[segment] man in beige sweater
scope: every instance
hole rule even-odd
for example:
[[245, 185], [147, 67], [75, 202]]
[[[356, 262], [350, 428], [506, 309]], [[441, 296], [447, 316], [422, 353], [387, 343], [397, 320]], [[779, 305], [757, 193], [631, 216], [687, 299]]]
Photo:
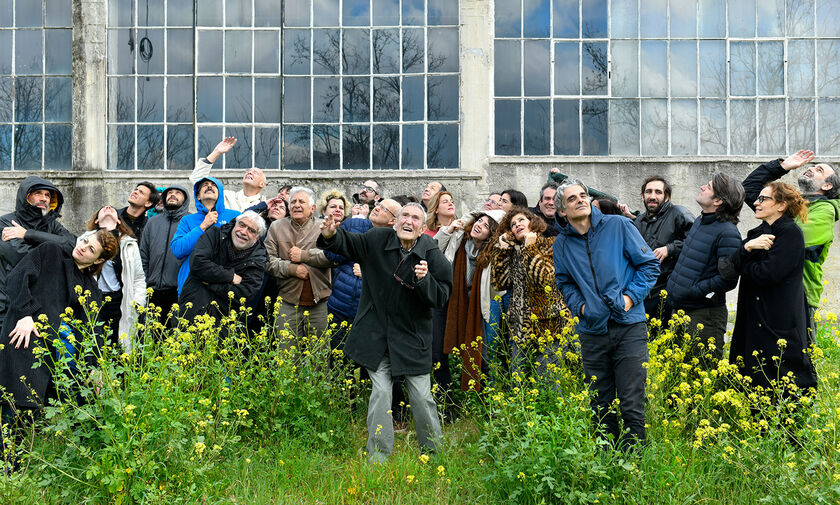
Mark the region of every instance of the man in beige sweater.
[[[238, 191], [226, 191], [224, 195], [225, 208], [241, 212], [266, 199], [262, 192], [268, 183], [261, 168], [254, 167], [247, 170], [243, 176], [242, 189]], [[205, 158], [199, 158], [189, 180], [194, 184], [203, 178], [209, 176], [214, 162], [222, 155], [230, 151], [237, 144], [237, 139], [233, 137], [227, 137], [217, 144], [213, 151]]]
[[312, 333], [319, 336], [327, 328], [327, 300], [331, 293], [331, 269], [333, 265], [315, 245], [320, 233], [319, 223], [312, 218], [315, 212], [315, 195], [311, 189], [304, 187], [292, 187], [289, 198], [289, 216], [272, 222], [265, 241], [268, 257], [266, 271], [277, 278], [278, 294], [282, 300], [277, 320], [278, 330], [286, 329], [292, 333], [286, 343], [299, 345], [300, 338]]

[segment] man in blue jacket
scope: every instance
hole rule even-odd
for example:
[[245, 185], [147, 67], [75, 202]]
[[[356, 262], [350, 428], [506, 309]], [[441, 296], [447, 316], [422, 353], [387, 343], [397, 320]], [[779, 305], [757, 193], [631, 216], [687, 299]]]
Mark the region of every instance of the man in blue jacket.
[[613, 402], [618, 395], [624, 425], [631, 435], [626, 444], [644, 443], [645, 437], [645, 413], [644, 409], [646, 372], [644, 365], [648, 357], [646, 320], [643, 302], [659, 276], [659, 262], [631, 221], [621, 216], [607, 216], [591, 206], [588, 189], [579, 179], [569, 179], [558, 188], [555, 198], [556, 212], [567, 219], [567, 223], [559, 227], [559, 234], [554, 243], [554, 263], [557, 284], [572, 314], [580, 319], [577, 325], [585, 374], [595, 394], [592, 398], [593, 422], [617, 443], [620, 435], [616, 411], [611, 410]]
[[180, 221], [170, 246], [177, 260], [184, 260], [178, 273], [178, 291], [179, 297], [190, 271], [190, 257], [200, 236], [211, 226], [219, 227], [233, 220], [240, 212], [226, 209], [224, 205], [224, 188], [220, 181], [212, 177], [206, 177], [197, 181], [194, 185], [194, 192], [195, 204], [197, 212], [183, 217]]

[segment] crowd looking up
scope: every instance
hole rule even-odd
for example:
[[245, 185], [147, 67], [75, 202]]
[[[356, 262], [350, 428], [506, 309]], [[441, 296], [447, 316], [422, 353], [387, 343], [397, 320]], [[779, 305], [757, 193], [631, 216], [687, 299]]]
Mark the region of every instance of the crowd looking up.
[[[440, 181], [430, 181], [414, 195], [391, 195], [373, 178], [364, 181], [347, 193], [332, 188], [318, 195], [307, 186], [283, 185], [267, 194], [268, 180], [260, 168], [246, 169], [239, 187], [226, 189], [211, 173], [214, 162], [237, 145], [237, 139], [228, 136], [197, 162], [188, 186], [159, 187], [143, 180], [130, 191], [125, 207], [102, 202], [78, 238], [58, 222], [65, 198], [57, 187], [41, 177], [26, 177], [18, 188], [14, 212], [0, 217], [0, 324], [8, 341], [0, 349], [0, 384], [8, 394], [2, 400], [3, 420], [20, 420], [21, 411], [37, 412], [55, 392], [49, 369], [34, 367], [33, 340], [42, 339], [56, 355], [75, 357], [71, 337], [81, 331], [59, 320], [65, 307], [81, 310], [74, 288], [81, 285], [99, 305], [97, 341], [123, 353], [136, 351], [140, 307], [154, 305], [157, 317], [170, 327], [203, 314], [219, 318], [235, 309], [247, 332], [259, 331], [264, 321], [291, 346], [321, 345], [361, 369], [372, 384], [368, 416], [368, 455], [382, 462], [393, 452], [394, 423], [402, 422], [399, 405], [410, 405], [422, 448], [436, 452], [442, 440], [438, 406], [446, 423], [457, 417], [449, 359], [461, 361], [460, 389], [480, 391], [495, 374], [515, 373], [554, 388], [550, 373], [565, 365], [584, 377], [591, 388], [593, 421], [600, 434], [620, 448], [635, 449], [646, 441], [644, 400], [649, 336], [679, 310], [695, 324], [687, 358], [710, 370], [723, 358], [729, 318], [725, 294], [741, 284], [728, 359], [756, 384], [768, 386], [774, 377], [788, 375], [804, 391], [813, 391], [818, 381], [808, 350], [816, 335], [815, 312], [822, 299], [823, 270], [840, 212], [840, 177], [829, 164], [811, 164], [815, 153], [805, 150], [759, 166], [743, 180], [718, 172], [698, 188], [694, 202], [674, 202], [671, 182], [657, 174], [643, 180], [637, 202], [623, 202], [553, 169], [531, 208], [525, 193], [513, 188], [491, 190], [472, 212]], [[737, 228], [744, 202], [761, 223], [743, 238]], [[43, 314], [59, 338], [52, 340], [33, 323]], [[777, 180], [788, 172], [801, 169], [796, 187]]]

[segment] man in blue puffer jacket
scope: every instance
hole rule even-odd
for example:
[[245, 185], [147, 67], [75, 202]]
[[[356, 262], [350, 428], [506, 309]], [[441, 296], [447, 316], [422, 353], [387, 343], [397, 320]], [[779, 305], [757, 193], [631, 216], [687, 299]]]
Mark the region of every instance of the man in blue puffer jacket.
[[197, 212], [183, 217], [169, 246], [177, 259], [184, 260], [178, 273], [178, 290], [179, 296], [190, 271], [190, 257], [200, 236], [211, 226], [219, 227], [233, 220], [240, 212], [226, 209], [224, 205], [224, 188], [220, 181], [212, 177], [206, 177], [197, 181], [194, 185], [194, 192], [195, 204]]
[[572, 315], [579, 318], [577, 329], [581, 345], [582, 362], [587, 379], [593, 379], [589, 388], [597, 393], [591, 400], [594, 425], [599, 426], [618, 443], [620, 434], [616, 412], [610, 410], [617, 395], [624, 424], [631, 436], [625, 443], [631, 446], [645, 441], [645, 413], [644, 409], [646, 372], [644, 365], [648, 357], [646, 320], [643, 301], [659, 276], [659, 262], [631, 221], [621, 216], [606, 216], [591, 206], [588, 189], [579, 179], [569, 179], [558, 188], [555, 198], [556, 211], [569, 222], [558, 226], [559, 234], [554, 243], [554, 265], [557, 284]]

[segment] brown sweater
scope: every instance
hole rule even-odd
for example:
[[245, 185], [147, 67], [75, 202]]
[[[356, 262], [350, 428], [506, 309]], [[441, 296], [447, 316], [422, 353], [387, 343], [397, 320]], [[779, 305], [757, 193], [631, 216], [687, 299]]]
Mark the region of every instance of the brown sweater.
[[319, 302], [329, 297], [331, 293], [331, 273], [330, 269], [333, 265], [325, 256], [322, 250], [315, 247], [320, 231], [319, 223], [312, 219], [299, 226], [288, 217], [272, 222], [265, 240], [265, 246], [268, 253], [268, 261], [266, 265], [266, 271], [277, 278], [278, 294], [287, 303], [298, 305], [305, 282], [296, 276], [298, 263], [292, 263], [289, 258], [289, 252], [292, 247], [299, 247], [302, 251], [300, 264], [305, 265], [309, 272], [309, 278], [315, 303]]

